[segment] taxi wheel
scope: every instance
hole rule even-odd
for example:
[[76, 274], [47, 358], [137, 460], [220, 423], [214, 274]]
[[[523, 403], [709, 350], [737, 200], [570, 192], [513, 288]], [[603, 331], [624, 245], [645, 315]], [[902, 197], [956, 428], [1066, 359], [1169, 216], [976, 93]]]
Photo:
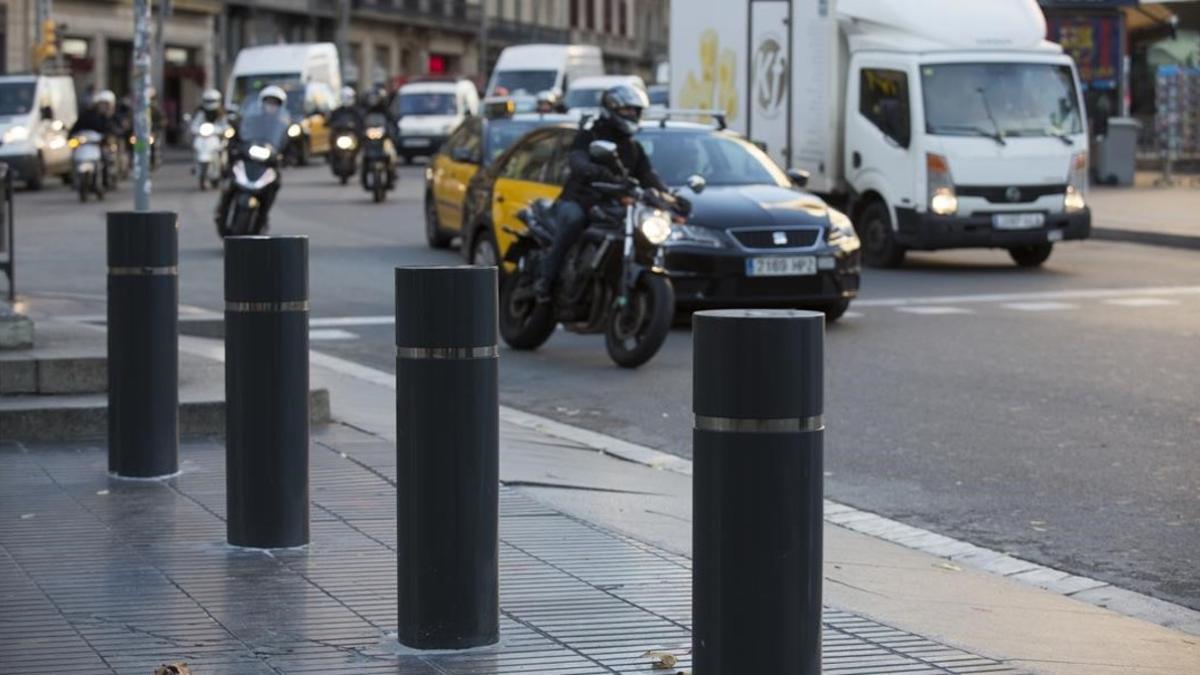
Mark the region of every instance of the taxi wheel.
[[427, 243], [431, 248], [440, 249], [447, 248], [450, 244], [453, 237], [443, 232], [438, 221], [435, 203], [431, 194], [427, 194], [425, 200], [425, 227]]
[[863, 210], [860, 217], [864, 260], [869, 266], [879, 268], [896, 268], [902, 265], [905, 257], [906, 249], [896, 241], [887, 204], [879, 200], [873, 200]]
[[298, 145], [296, 164], [299, 166], [307, 166], [309, 163], [309, 157], [310, 153], [309, 146], [309, 142], [307, 138], [302, 137]]

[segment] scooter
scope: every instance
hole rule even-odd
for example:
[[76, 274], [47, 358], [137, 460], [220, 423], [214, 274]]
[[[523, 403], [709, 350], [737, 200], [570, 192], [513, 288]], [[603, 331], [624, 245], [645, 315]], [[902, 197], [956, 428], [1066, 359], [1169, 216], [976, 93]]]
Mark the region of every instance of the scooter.
[[342, 127], [334, 130], [332, 147], [329, 158], [332, 173], [339, 178], [341, 184], [345, 186], [357, 171], [357, 158], [359, 143], [356, 131], [352, 128]]
[[282, 149], [286, 147], [286, 123], [271, 115], [255, 115], [241, 120], [231, 150], [233, 159], [228, 182], [216, 213], [216, 225], [219, 236], [255, 235], [266, 233], [268, 213], [280, 184], [279, 168], [283, 159]]
[[192, 143], [195, 156], [194, 174], [198, 177], [199, 188], [202, 192], [210, 186], [215, 189], [219, 186], [226, 169], [226, 139], [232, 136], [232, 129], [222, 122], [205, 122], [196, 125]]
[[387, 124], [382, 115], [372, 114], [367, 117], [365, 124], [365, 140], [363, 148], [363, 187], [372, 194], [373, 201], [379, 203], [385, 199], [387, 191], [394, 187], [395, 173], [395, 151], [387, 131]]
[[72, 172], [74, 187], [78, 194], [81, 202], [86, 202], [89, 194], [95, 194], [98, 199], [104, 199], [104, 181], [102, 175], [105, 170], [102, 146], [104, 140], [103, 135], [95, 131], [85, 130], [70, 139], [69, 146], [72, 150]]

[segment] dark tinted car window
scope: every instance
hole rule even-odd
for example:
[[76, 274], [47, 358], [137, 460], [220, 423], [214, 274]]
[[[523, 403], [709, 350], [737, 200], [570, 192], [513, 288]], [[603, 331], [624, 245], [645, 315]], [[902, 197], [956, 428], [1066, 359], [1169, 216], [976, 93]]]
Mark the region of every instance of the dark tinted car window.
[[551, 129], [532, 134], [522, 140], [507, 159], [499, 174], [501, 177], [534, 182], [543, 182], [548, 168], [553, 161], [557, 146], [557, 136]]
[[711, 185], [775, 184], [782, 186], [790, 185], [788, 178], [772, 159], [751, 143], [735, 136], [713, 131], [692, 131], [645, 129], [636, 136], [646, 151], [654, 169], [666, 185], [684, 185], [691, 174], [699, 174]]
[[468, 120], [462, 124], [451, 135], [442, 147], [441, 152], [450, 155], [455, 149], [464, 148], [470, 151], [473, 163], [478, 163], [479, 156], [480, 132], [478, 120]]
[[561, 186], [565, 184], [568, 171], [568, 156], [577, 131], [573, 129], [564, 129], [556, 133], [557, 151], [553, 161], [548, 169], [545, 179], [547, 183]]

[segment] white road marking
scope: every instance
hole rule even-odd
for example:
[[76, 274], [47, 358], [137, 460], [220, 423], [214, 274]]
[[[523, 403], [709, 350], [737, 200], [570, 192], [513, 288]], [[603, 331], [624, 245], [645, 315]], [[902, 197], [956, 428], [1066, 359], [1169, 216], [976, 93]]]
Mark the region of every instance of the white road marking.
[[352, 332], [339, 329], [318, 329], [316, 330], [310, 330], [309, 335], [310, 340], [326, 341], [335, 340], [347, 340], [358, 339], [360, 336]]
[[864, 317], [863, 313], [851, 311], [847, 311], [842, 315], [842, 319], [859, 319]]
[[1001, 305], [1005, 308], [1021, 311], [1035, 312], [1058, 311], [1077, 309], [1078, 305], [1070, 303], [1051, 301], [1045, 301], [1041, 302], [1029, 302], [1007, 303]]
[[1083, 289], [1000, 294], [987, 294], [898, 298], [857, 299], [854, 303], [856, 307], [896, 307], [916, 305], [965, 304], [1065, 300], [1099, 299], [1130, 297], [1200, 295], [1200, 286], [1174, 286], [1165, 287], [1094, 289]]
[[919, 315], [949, 315], [972, 314], [971, 310], [956, 307], [931, 305], [921, 306], [913, 305], [911, 306], [901, 306], [895, 307], [896, 311]]
[[390, 325], [394, 324], [394, 316], [386, 316], [337, 317], [310, 318], [309, 323], [310, 327], [320, 327], [324, 328], [331, 327], [363, 326], [386, 325]]
[[1107, 304], [1126, 307], [1156, 307], [1178, 305], [1179, 301], [1161, 298], [1151, 297], [1136, 297], [1134, 298], [1122, 298], [1110, 299], [1103, 301]]

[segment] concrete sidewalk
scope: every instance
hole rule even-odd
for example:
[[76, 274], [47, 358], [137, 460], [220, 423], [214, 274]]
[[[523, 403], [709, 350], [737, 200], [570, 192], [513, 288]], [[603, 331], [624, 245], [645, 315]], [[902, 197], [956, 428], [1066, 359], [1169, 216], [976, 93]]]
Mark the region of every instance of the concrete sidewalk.
[[[312, 383], [330, 390], [337, 425], [313, 435], [313, 543], [307, 550], [263, 556], [224, 547], [223, 457], [219, 439], [196, 440], [184, 447], [184, 475], [165, 483], [127, 483], [104, 475], [104, 446], [0, 445], [0, 596], [26, 620], [0, 622], [0, 672], [42, 672], [72, 659], [115, 672], [146, 672], [160, 661], [191, 660], [198, 673], [229, 672], [653, 672], [648, 650], [671, 650], [685, 669], [690, 613], [691, 479], [688, 461], [508, 409], [502, 410], [502, 643], [497, 649], [458, 655], [411, 655], [394, 645], [395, 605], [394, 386], [392, 375], [320, 354], [312, 354]], [[857, 673], [925, 672], [1194, 673], [1200, 657], [1199, 620], [1186, 610], [1174, 615], [1153, 601], [1145, 614], [1180, 631], [1124, 615], [1034, 585], [1002, 574], [1042, 573], [1044, 585], [1075, 583], [1033, 569], [998, 569], [1011, 563], [913, 529], [906, 534], [879, 517], [831, 504], [826, 529], [825, 672]], [[197, 358], [223, 359], [220, 341], [183, 337], [180, 350]], [[916, 550], [879, 537], [888, 537], [945, 554]], [[974, 563], [996, 566], [998, 574], [975, 568]]]
[[1093, 236], [1099, 239], [1196, 249], [1200, 249], [1200, 176], [1178, 176], [1176, 185], [1168, 187], [1155, 185], [1160, 174], [1156, 172], [1138, 172], [1133, 187], [1115, 187], [1093, 186], [1088, 196], [1093, 216]]

